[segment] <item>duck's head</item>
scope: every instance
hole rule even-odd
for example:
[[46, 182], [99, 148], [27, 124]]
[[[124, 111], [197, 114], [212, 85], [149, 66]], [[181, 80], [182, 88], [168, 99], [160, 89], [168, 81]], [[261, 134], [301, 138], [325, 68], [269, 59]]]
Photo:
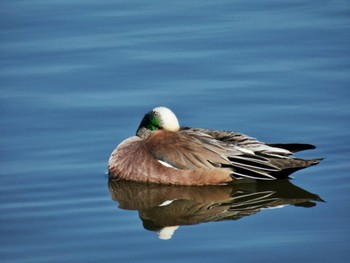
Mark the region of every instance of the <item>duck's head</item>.
[[146, 114], [142, 120], [135, 134], [141, 138], [146, 138], [153, 131], [159, 130], [161, 129], [174, 132], [179, 130], [180, 128], [179, 123], [176, 116], [175, 115], [171, 110], [165, 107], [156, 107], [151, 111]]

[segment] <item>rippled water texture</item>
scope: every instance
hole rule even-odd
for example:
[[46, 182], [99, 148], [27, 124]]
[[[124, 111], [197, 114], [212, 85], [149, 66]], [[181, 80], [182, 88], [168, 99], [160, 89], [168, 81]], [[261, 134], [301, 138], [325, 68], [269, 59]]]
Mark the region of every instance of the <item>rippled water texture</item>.
[[[347, 262], [350, 256], [349, 189], [350, 51], [350, 27], [349, 4], [344, 1], [64, 1], [1, 1], [0, 6], [0, 217], [0, 262], [273, 262]], [[326, 157], [319, 165], [295, 173], [290, 181], [201, 188], [146, 185], [120, 181], [108, 182], [107, 163], [110, 154], [119, 142], [135, 133], [143, 114], [159, 105], [169, 106], [177, 115], [181, 125], [206, 128], [239, 131], [269, 143], [312, 143], [318, 149], [299, 154], [303, 158]]]

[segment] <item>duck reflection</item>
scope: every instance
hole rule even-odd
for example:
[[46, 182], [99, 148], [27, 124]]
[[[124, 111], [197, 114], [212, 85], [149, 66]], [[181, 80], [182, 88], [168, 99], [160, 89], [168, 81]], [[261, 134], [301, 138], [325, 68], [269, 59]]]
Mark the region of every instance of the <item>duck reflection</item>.
[[245, 183], [221, 186], [175, 186], [139, 183], [130, 181], [118, 180], [109, 180], [109, 188], [113, 200], [119, 203], [119, 208], [129, 210], [138, 210], [141, 219], [145, 229], [157, 232], [160, 239], [170, 239], [177, 228], [182, 225], [192, 225], [211, 221], [236, 220], [256, 213], [264, 209], [279, 208], [289, 205], [305, 207], [312, 207], [316, 205], [315, 201], [323, 201], [318, 195], [314, 194], [293, 185], [288, 179], [275, 181], [262, 181], [251, 183]]

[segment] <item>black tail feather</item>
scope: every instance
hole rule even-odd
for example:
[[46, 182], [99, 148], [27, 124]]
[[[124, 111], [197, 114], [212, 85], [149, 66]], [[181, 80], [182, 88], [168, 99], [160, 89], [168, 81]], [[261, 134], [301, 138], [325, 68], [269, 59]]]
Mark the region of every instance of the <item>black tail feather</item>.
[[294, 153], [297, 152], [307, 150], [315, 149], [316, 147], [314, 145], [308, 144], [290, 143], [286, 144], [268, 144], [268, 146], [285, 149], [289, 151]]

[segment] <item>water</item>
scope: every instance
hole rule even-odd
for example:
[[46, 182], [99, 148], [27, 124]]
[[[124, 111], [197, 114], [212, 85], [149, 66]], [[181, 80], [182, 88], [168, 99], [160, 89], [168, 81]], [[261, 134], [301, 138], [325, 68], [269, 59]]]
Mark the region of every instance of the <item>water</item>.
[[[346, 262], [349, 257], [349, 153], [350, 85], [349, 62], [350, 30], [349, 7], [347, 1], [189, 1], [181, 2], [147, 1], [77, 1], [2, 1], [0, 5], [0, 114], [0, 162], [1, 166], [0, 181], [0, 258], [2, 262], [218, 262], [297, 262]], [[181, 125], [239, 131], [267, 142], [295, 142], [316, 144], [318, 149], [298, 155], [305, 158], [327, 157], [320, 165], [298, 172], [290, 182], [268, 185], [238, 186], [232, 189], [206, 189], [189, 191], [184, 189], [108, 184], [107, 163], [109, 155], [117, 144], [134, 133], [144, 113], [158, 105], [168, 106], [177, 114]], [[211, 215], [201, 213], [197, 206], [220, 208], [217, 204], [223, 201], [236, 207], [232, 214], [218, 212]], [[167, 240], [160, 240], [157, 231], [168, 224], [183, 226], [168, 229]], [[164, 192], [181, 198], [181, 202], [160, 205], [167, 197]], [[263, 200], [256, 210], [237, 201], [253, 202], [257, 196]]]

